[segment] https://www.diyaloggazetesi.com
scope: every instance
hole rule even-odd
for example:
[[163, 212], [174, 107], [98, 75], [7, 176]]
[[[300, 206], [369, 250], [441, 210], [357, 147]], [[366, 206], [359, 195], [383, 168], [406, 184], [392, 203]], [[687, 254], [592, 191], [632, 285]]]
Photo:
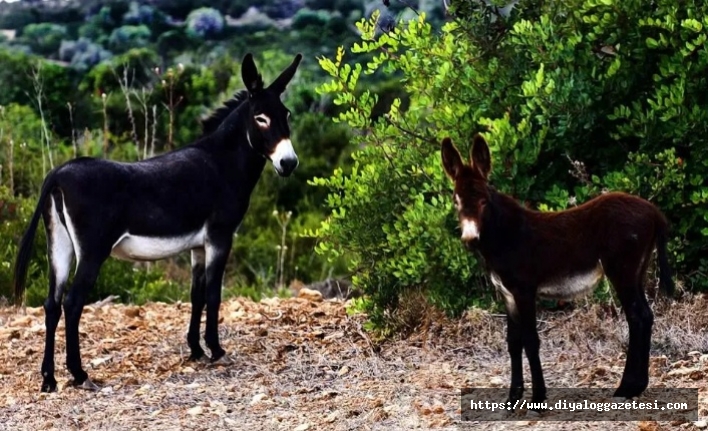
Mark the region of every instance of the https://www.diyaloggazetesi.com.
[[538, 410], [543, 411], [564, 410], [573, 412], [590, 410], [600, 412], [609, 412], [615, 410], [676, 410], [680, 411], [688, 409], [688, 403], [684, 402], [659, 402], [657, 399], [652, 402], [639, 402], [635, 400], [620, 402], [597, 402], [586, 400], [581, 402], [575, 401], [559, 400], [554, 403], [542, 402], [535, 403], [524, 400], [517, 400], [513, 403], [509, 401], [505, 402], [491, 402], [487, 400], [481, 401], [470, 400], [470, 409], [475, 410], [489, 410], [494, 411], [505, 410], [509, 411], [518, 409], [525, 410]]

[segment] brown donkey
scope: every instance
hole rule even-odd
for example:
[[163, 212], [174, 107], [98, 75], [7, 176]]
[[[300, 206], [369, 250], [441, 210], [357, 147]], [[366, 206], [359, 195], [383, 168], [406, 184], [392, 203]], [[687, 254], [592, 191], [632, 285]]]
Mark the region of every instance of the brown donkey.
[[629, 344], [624, 373], [614, 397], [632, 398], [642, 393], [648, 385], [649, 356], [653, 316], [644, 292], [645, 277], [654, 246], [657, 250], [661, 286], [669, 296], [674, 292], [666, 250], [668, 222], [660, 210], [646, 200], [623, 193], [607, 193], [569, 210], [543, 213], [526, 209], [509, 196], [498, 192], [488, 184], [491, 162], [489, 147], [480, 134], [474, 136], [470, 164], [465, 163], [449, 137], [442, 140], [442, 160], [445, 171], [454, 183], [454, 199], [462, 231], [461, 238], [469, 250], [478, 250], [483, 257], [492, 282], [504, 298], [507, 310], [507, 340], [511, 363], [511, 384], [508, 401], [515, 402], [523, 395], [522, 352], [524, 348], [529, 362], [533, 387], [532, 402], [543, 402], [547, 396], [539, 354], [540, 343], [536, 326], [535, 296], [554, 299], [568, 299], [590, 292], [604, 274], [610, 280], [621, 302], [629, 327]]

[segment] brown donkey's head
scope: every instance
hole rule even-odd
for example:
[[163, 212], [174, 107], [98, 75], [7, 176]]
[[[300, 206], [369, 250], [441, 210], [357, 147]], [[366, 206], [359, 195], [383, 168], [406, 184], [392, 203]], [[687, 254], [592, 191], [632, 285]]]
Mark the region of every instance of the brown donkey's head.
[[447, 175], [454, 181], [454, 202], [460, 221], [462, 232], [461, 238], [466, 244], [470, 245], [479, 238], [480, 234], [483, 210], [489, 199], [488, 176], [491, 170], [491, 161], [489, 148], [484, 138], [477, 133], [473, 139], [473, 143], [470, 153], [470, 163], [468, 164], [463, 160], [459, 152], [448, 136], [442, 140], [442, 162]]

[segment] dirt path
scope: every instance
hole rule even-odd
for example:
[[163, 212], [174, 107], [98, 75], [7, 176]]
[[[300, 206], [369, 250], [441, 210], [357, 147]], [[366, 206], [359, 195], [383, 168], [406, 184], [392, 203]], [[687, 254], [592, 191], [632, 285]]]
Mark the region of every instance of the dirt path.
[[[40, 367], [44, 337], [43, 310], [28, 308], [25, 316], [10, 308], [0, 308], [0, 430], [217, 430], [330, 430], [487, 429], [623, 429], [630, 430], [697, 429], [693, 423], [568, 423], [533, 421], [459, 424], [459, 387], [506, 387], [509, 369], [504, 337], [505, 320], [482, 312], [470, 312], [463, 320], [432, 319], [411, 338], [374, 345], [362, 329], [363, 317], [347, 315], [342, 302], [312, 302], [302, 299], [251, 301], [235, 298], [222, 304], [221, 338], [231, 363], [218, 365], [186, 362], [188, 352], [185, 340], [190, 304], [150, 304], [144, 307], [113, 305], [87, 307], [82, 319], [81, 334], [83, 363], [92, 379], [104, 387], [98, 394], [66, 387], [69, 376], [65, 368], [63, 321], [57, 334], [57, 366], [58, 394], [40, 394]], [[615, 387], [623, 370], [626, 330], [624, 319], [596, 305], [565, 313], [545, 314], [540, 317], [544, 369], [548, 387]], [[708, 417], [707, 356], [708, 302], [703, 296], [657, 311], [650, 386], [700, 387], [700, 419]]]

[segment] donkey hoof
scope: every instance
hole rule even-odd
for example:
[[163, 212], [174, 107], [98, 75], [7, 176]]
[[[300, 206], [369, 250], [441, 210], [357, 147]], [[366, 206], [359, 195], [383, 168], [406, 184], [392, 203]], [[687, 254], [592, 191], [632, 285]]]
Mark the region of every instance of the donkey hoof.
[[631, 399], [640, 395], [644, 390], [644, 388], [632, 387], [625, 388], [621, 386], [614, 392], [613, 398], [620, 398]]
[[231, 362], [223, 349], [212, 353], [212, 356], [210, 361], [212, 365], [227, 365], [231, 363]]
[[205, 352], [202, 350], [193, 350], [191, 354], [188, 359], [188, 361], [192, 362], [197, 361], [205, 357]]
[[45, 378], [42, 384], [41, 388], [41, 392], [46, 393], [56, 392], [57, 390], [57, 381], [53, 378]]
[[91, 391], [99, 391], [100, 387], [89, 379], [87, 379], [79, 386], [81, 389], [85, 389]]
[[87, 378], [81, 383], [72, 382], [72, 385], [77, 388], [86, 390], [91, 391], [100, 391], [100, 387], [93, 382], [88, 378]]
[[540, 418], [542, 415], [544, 413], [548, 410], [544, 408], [537, 408], [535, 409], [531, 409], [527, 411], [526, 416], [530, 418]]
[[508, 398], [505, 401], [508, 410], [515, 410], [519, 403], [518, 403], [523, 397], [524, 388], [514, 388], [510, 390]]
[[[547, 407], [538, 406], [533, 408], [528, 409], [528, 414], [535, 417], [541, 416], [545, 413], [549, 411]], [[542, 404], [545, 401], [541, 401]]]
[[226, 356], [224, 356], [216, 360], [212, 360], [210, 363], [211, 366], [226, 366], [231, 365], [234, 363]]

